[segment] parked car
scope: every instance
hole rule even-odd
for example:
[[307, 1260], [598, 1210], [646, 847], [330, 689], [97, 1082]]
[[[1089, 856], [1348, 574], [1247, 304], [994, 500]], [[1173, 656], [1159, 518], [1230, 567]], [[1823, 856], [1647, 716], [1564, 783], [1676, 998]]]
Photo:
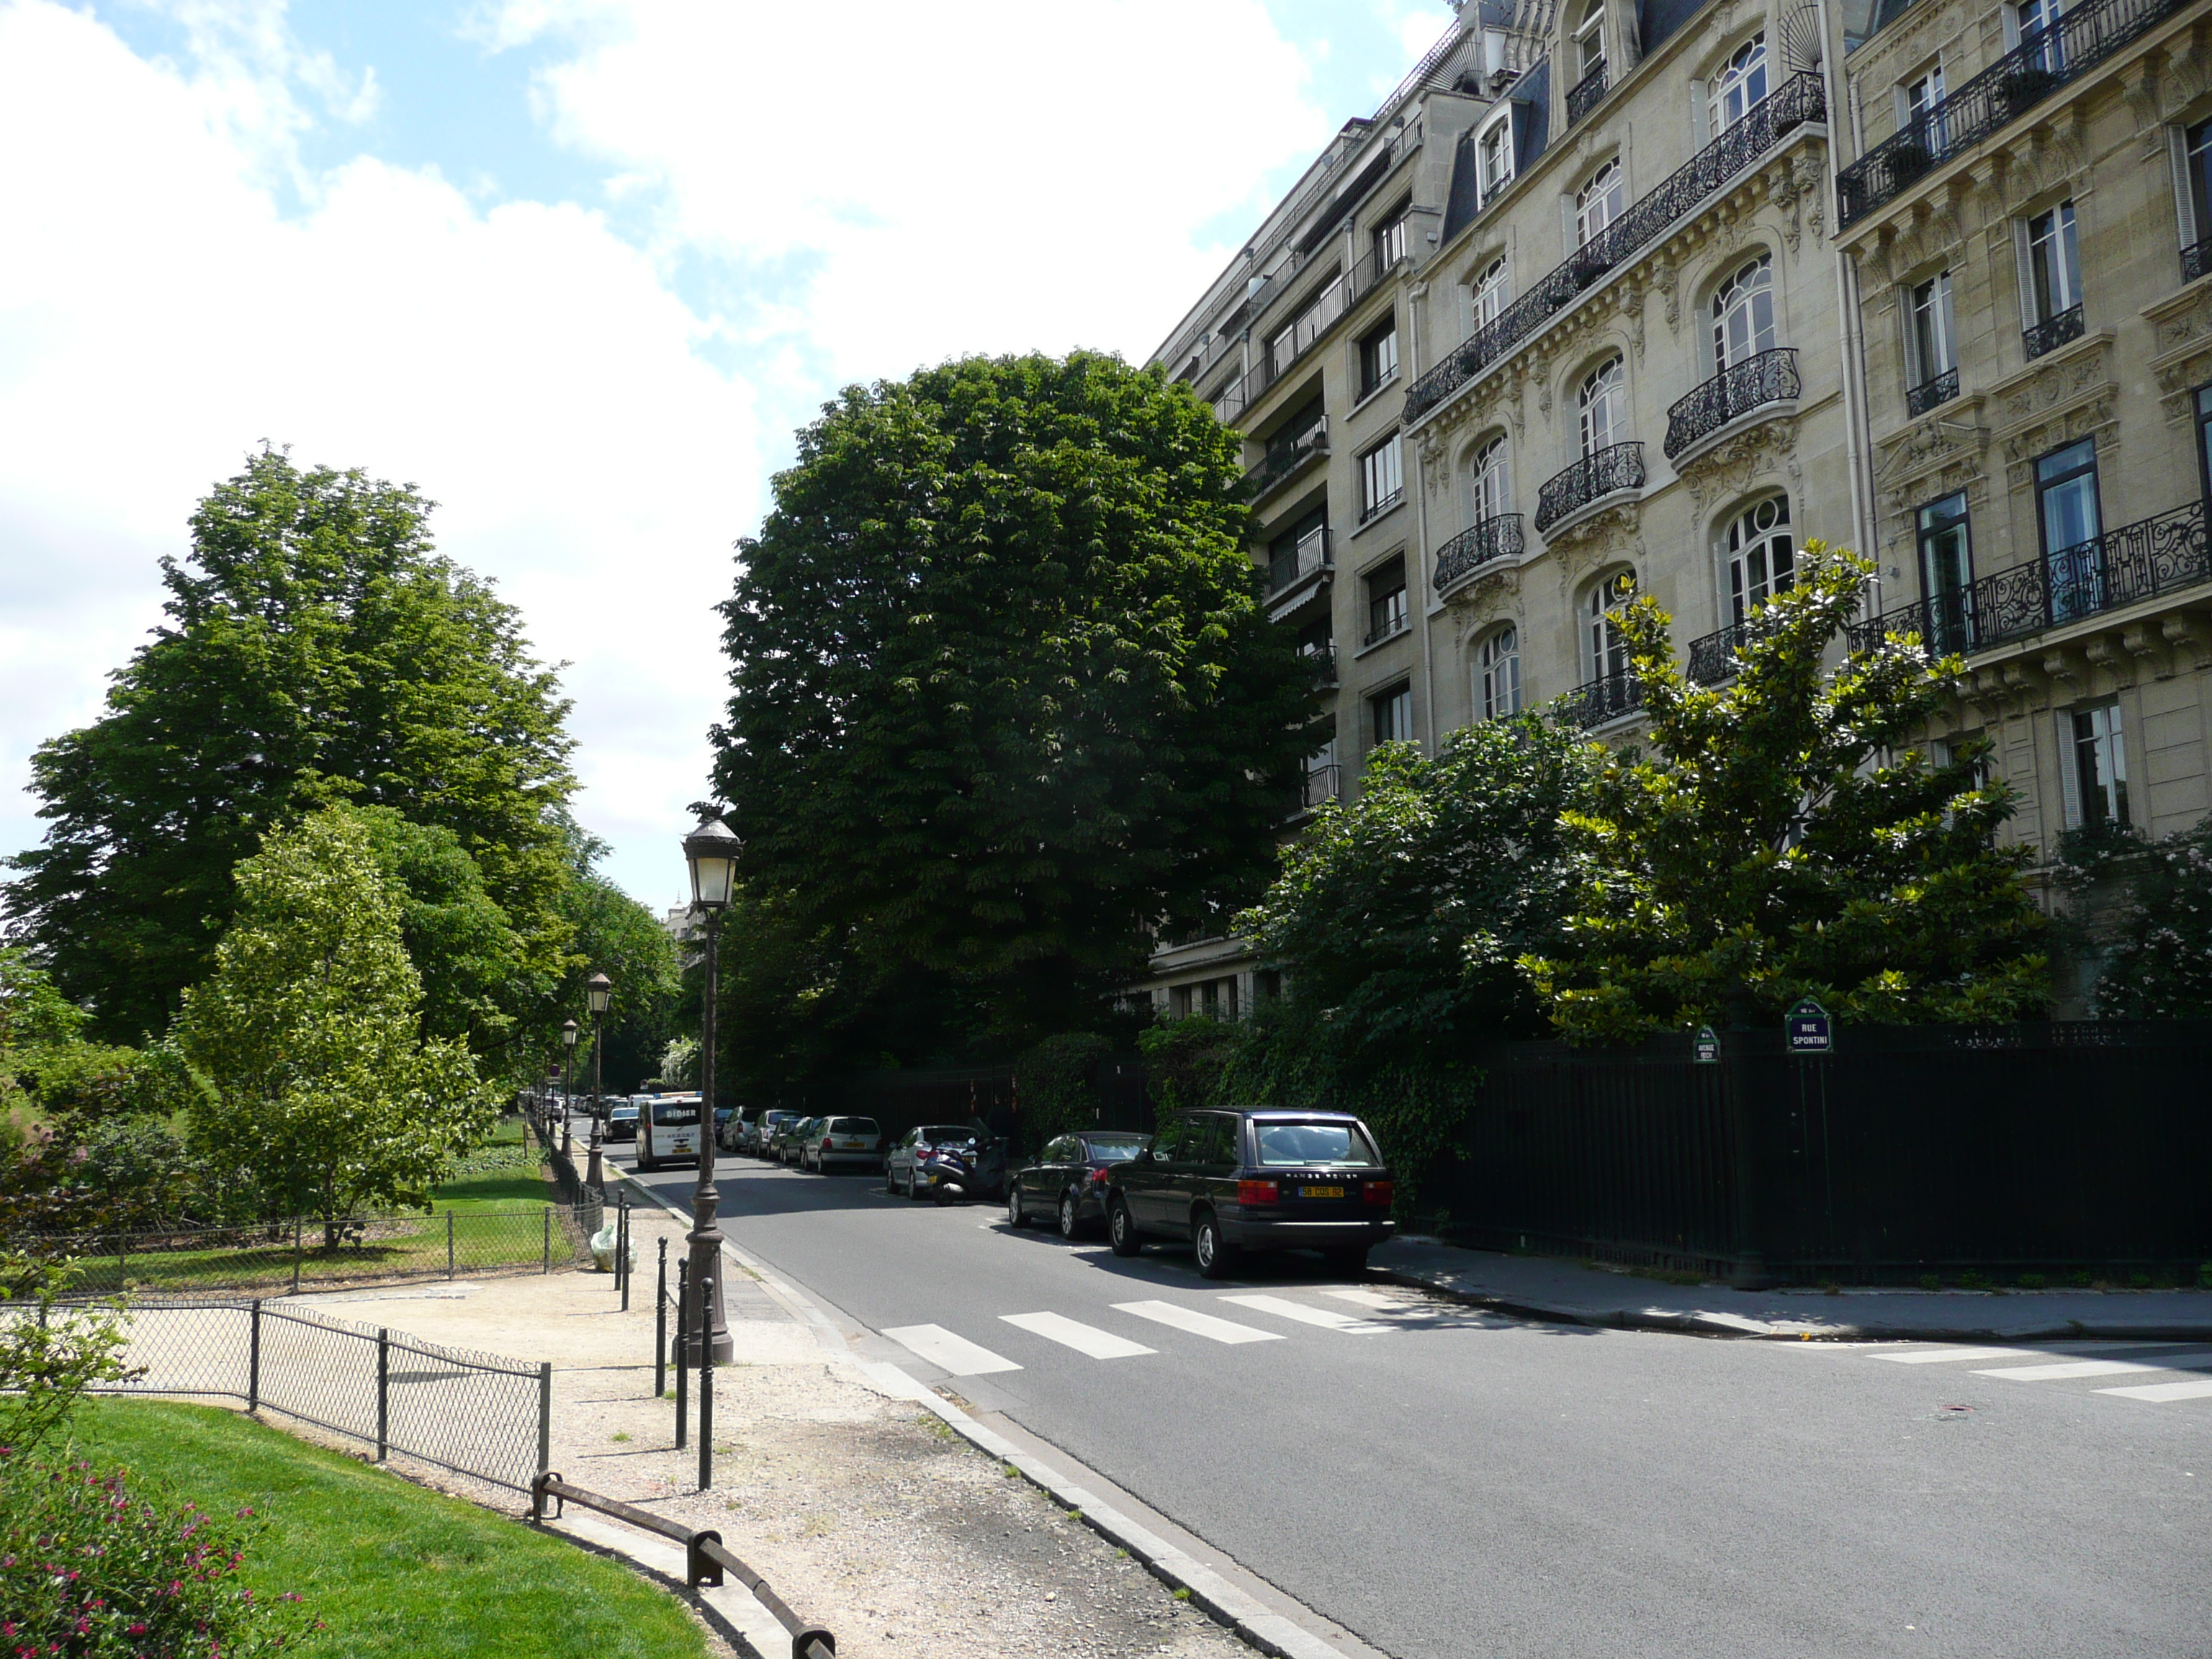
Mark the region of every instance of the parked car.
[[630, 1101], [622, 1101], [611, 1104], [603, 1137], [606, 1142], [636, 1141], [639, 1133], [640, 1108]]
[[731, 1106], [715, 1108], [714, 1117], [716, 1146], [723, 1150], [732, 1150], [737, 1119], [736, 1108]]
[[[957, 1186], [962, 1197], [996, 1196], [1005, 1189], [1005, 1147], [982, 1126], [973, 1122], [963, 1125], [927, 1125], [905, 1132], [885, 1160], [886, 1189], [914, 1199]], [[939, 1159], [941, 1153], [957, 1161], [957, 1170]]]
[[741, 1133], [739, 1150], [761, 1158], [769, 1157], [774, 1134], [782, 1126], [796, 1118], [798, 1114], [787, 1110], [776, 1109], [765, 1111]]
[[775, 1149], [778, 1161], [787, 1165], [798, 1164], [806, 1137], [816, 1132], [816, 1127], [823, 1120], [817, 1117], [809, 1116], [795, 1119], [783, 1126], [776, 1139]]
[[1008, 1221], [1016, 1228], [1054, 1220], [1062, 1237], [1073, 1240], [1104, 1224], [1108, 1170], [1127, 1161], [1149, 1145], [1151, 1137], [1137, 1132], [1097, 1132], [1064, 1135], [1048, 1143], [1033, 1160], [1014, 1170], [1006, 1182]]
[[872, 1167], [880, 1161], [881, 1134], [875, 1119], [855, 1116], [836, 1116], [816, 1121], [819, 1127], [811, 1131], [801, 1149], [801, 1166], [827, 1174], [830, 1166], [860, 1164]]
[[1149, 1237], [1190, 1242], [1204, 1277], [1224, 1277], [1244, 1249], [1318, 1249], [1334, 1270], [1349, 1274], [1364, 1270], [1368, 1249], [1392, 1236], [1395, 1181], [1367, 1127], [1355, 1116], [1336, 1113], [1249, 1109], [1188, 1114], [1163, 1127], [1147, 1150], [1108, 1170], [1106, 1200], [1109, 1235], [1116, 1255], [1135, 1256]]

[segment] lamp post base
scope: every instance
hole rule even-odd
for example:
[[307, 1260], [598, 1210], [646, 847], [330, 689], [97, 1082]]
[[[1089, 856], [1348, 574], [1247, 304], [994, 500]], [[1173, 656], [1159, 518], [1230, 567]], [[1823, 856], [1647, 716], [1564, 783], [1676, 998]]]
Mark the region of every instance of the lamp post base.
[[596, 1144], [590, 1147], [586, 1184], [604, 1197], [605, 1187], [601, 1148]]

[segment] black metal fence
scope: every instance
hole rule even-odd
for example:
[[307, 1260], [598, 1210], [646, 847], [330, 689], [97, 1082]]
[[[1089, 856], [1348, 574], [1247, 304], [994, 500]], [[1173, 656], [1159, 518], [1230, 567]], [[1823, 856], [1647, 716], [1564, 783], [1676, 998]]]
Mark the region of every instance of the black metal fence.
[[[272, 1412], [372, 1447], [380, 1462], [393, 1452], [524, 1492], [548, 1461], [552, 1367], [439, 1345], [388, 1329], [352, 1323], [313, 1310], [245, 1300], [138, 1301], [129, 1306], [127, 1362], [139, 1371], [132, 1381], [101, 1389], [107, 1394], [236, 1399], [250, 1411]], [[14, 1304], [4, 1310], [12, 1319], [40, 1317], [33, 1304]], [[81, 1310], [61, 1310], [53, 1317], [92, 1317]]]
[[2077, 1022], [2005, 1027], [1839, 1028], [1832, 1054], [1795, 1057], [1775, 1030], [1723, 1032], [1717, 1063], [1698, 1064], [1686, 1037], [1622, 1051], [1579, 1051], [1550, 1042], [1504, 1045], [1486, 1054], [1456, 1159], [1442, 1160], [1422, 1187], [1422, 1203], [1446, 1237], [1478, 1246], [1660, 1263], [1756, 1280], [1902, 1279], [1970, 1272], [2174, 1275], [2189, 1283], [2212, 1253], [2212, 1120], [2204, 1079], [2212, 1022]]

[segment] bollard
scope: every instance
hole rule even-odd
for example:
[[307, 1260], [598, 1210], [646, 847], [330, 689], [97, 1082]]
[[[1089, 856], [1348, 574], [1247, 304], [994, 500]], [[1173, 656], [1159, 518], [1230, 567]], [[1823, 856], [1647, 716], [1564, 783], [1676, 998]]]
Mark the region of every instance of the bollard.
[[713, 1375], [711, 1312], [714, 1279], [713, 1274], [702, 1274], [696, 1299], [699, 1309], [700, 1364], [698, 1390], [699, 1484], [702, 1492], [712, 1487], [714, 1384]]
[[675, 1447], [680, 1449], [686, 1446], [688, 1388], [688, 1370], [681, 1352], [685, 1333], [684, 1310], [688, 1304], [687, 1287], [689, 1258], [678, 1261], [676, 1301], [677, 1315], [677, 1340], [673, 1356], [676, 1376], [676, 1413]]
[[617, 1267], [622, 1310], [627, 1312], [629, 1307], [632, 1267], [630, 1260], [631, 1240], [629, 1208], [626, 1190], [619, 1193], [617, 1256]]
[[667, 1353], [666, 1331], [667, 1281], [667, 1240], [664, 1237], [659, 1240], [658, 1284], [656, 1299], [655, 1372], [655, 1398], [663, 1397], [666, 1392], [665, 1370]]

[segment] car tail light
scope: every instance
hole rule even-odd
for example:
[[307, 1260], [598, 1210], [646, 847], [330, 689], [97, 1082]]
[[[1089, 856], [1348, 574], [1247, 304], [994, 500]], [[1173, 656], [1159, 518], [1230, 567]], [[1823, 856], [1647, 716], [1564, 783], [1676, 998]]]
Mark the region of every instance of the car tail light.
[[1237, 1196], [1239, 1203], [1250, 1205], [1270, 1204], [1278, 1201], [1279, 1194], [1279, 1182], [1272, 1180], [1240, 1180], [1237, 1183]]
[[1388, 1205], [1393, 1203], [1395, 1197], [1395, 1182], [1391, 1181], [1369, 1181], [1365, 1186], [1365, 1200], [1371, 1205]]
[[1089, 1178], [1092, 1186], [1102, 1186], [1107, 1182], [1109, 1176], [1109, 1169], [1101, 1168], [1092, 1171]]
[[832, 1139], [826, 1135], [822, 1140], [820, 1149], [824, 1151], [830, 1150], [833, 1145]]

